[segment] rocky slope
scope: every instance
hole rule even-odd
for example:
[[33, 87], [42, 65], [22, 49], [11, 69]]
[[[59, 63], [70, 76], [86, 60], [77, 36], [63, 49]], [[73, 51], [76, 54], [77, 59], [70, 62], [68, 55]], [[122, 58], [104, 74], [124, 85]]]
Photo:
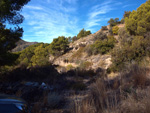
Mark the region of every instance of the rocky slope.
[[[69, 47], [72, 49], [65, 54], [59, 57], [54, 60], [54, 59], [50, 57], [50, 61], [55, 65], [57, 65], [61, 67], [65, 67], [66, 68], [67, 66], [71, 66], [75, 68], [76, 67], [80, 67], [82, 63], [88, 63], [88, 67], [86, 67], [86, 69], [90, 69], [97, 70], [99, 68], [107, 69], [111, 64], [112, 63], [111, 60], [111, 55], [107, 54], [103, 55], [94, 55], [90, 56], [85, 52], [83, 48], [84, 48], [94, 43], [94, 38], [98, 33], [103, 32], [107, 34], [108, 36], [109, 30], [107, 30], [103, 31], [101, 29], [95, 33], [82, 38], [72, 43], [70, 43]], [[119, 24], [118, 26], [119, 28], [124, 27], [124, 24]], [[119, 35], [115, 35], [117, 36], [114, 36], [117, 40], [118, 36]], [[111, 27], [107, 26], [108, 28], [108, 29]], [[60, 71], [61, 71], [60, 67], [59, 70]]]

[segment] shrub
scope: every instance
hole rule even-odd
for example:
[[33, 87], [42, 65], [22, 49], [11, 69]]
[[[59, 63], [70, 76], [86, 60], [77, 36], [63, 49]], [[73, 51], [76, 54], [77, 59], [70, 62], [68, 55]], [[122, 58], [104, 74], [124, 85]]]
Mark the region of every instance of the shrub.
[[37, 43], [39, 44], [32, 45], [23, 50], [24, 51], [19, 52], [19, 56], [18, 61], [21, 65], [22, 64], [26, 65], [26, 67], [39, 66], [49, 65], [49, 44]]
[[92, 46], [91, 44], [92, 51], [93, 49], [93, 54], [98, 54], [98, 53], [102, 54], [106, 54], [108, 52], [112, 49], [114, 49], [112, 48], [116, 45], [115, 44], [116, 41], [114, 37], [111, 37], [104, 40], [98, 41], [96, 41]]
[[114, 26], [112, 29], [113, 34], [116, 35], [118, 34], [119, 27], [118, 26]]
[[111, 54], [112, 55], [112, 59], [113, 65], [112, 63], [112, 68], [117, 68], [114, 70], [119, 70], [124, 68], [125, 65], [134, 61], [137, 61], [135, 62], [140, 63], [145, 56], [149, 56], [149, 51], [146, 50], [150, 47], [150, 41], [149, 37], [148, 39], [141, 36], [136, 36], [136, 38], [135, 36], [131, 42], [131, 44], [129, 43], [127, 43], [123, 45], [120, 47], [114, 49]]
[[102, 26], [101, 30], [102, 28], [102, 31], [107, 30], [108, 30], [107, 26]]
[[78, 33], [77, 38], [78, 39], [79, 39], [86, 36], [91, 34], [91, 31], [87, 31], [83, 29]]
[[[150, 104], [149, 100], [150, 100], [149, 96], [150, 92], [150, 87], [146, 88], [149, 84], [150, 82], [148, 78], [149, 69], [144, 68], [136, 65], [132, 65], [130, 68], [129, 66], [123, 74], [123, 72], [117, 77], [113, 79], [109, 80], [102, 78], [98, 78], [95, 83], [92, 84], [89, 90], [88, 96], [83, 99], [81, 103], [80, 102], [76, 104], [76, 113], [78, 112], [79, 113], [129, 113], [142, 112], [149, 113], [150, 109], [148, 107]], [[145, 88], [146, 89], [141, 89], [141, 88]]]
[[58, 56], [64, 54], [68, 49], [69, 45], [67, 44], [69, 44], [68, 40], [69, 39], [63, 36], [59, 36], [58, 38], [54, 39], [53, 40], [53, 41], [50, 45], [50, 53], [55, 56]]
[[70, 64], [66, 66], [67, 71], [68, 71], [74, 68], [71, 64]]
[[111, 27], [115, 26], [120, 23], [119, 18], [114, 18], [116, 19], [111, 18], [108, 22], [109, 23]]
[[107, 35], [105, 33], [101, 32], [100, 32], [96, 34], [93, 39], [94, 41], [98, 40], [102, 40], [107, 39]]
[[93, 49], [92, 51], [91, 45], [87, 45], [84, 50], [84, 52], [85, 52], [89, 55], [87, 56], [91, 56], [93, 53]]
[[122, 18], [120, 22], [122, 23], [120, 24], [122, 24], [126, 23], [125, 22], [124, 18], [123, 20]]
[[82, 63], [81, 61], [79, 68], [82, 69], [87, 69], [93, 64], [91, 62], [87, 61], [83, 61]]
[[126, 29], [131, 35], [135, 35], [142, 36], [147, 32], [150, 30], [150, 12], [149, 14], [150, 6], [150, 1], [148, 1], [150, 0], [146, 1], [146, 3], [142, 4], [136, 11], [134, 10], [128, 15], [130, 15], [128, 19], [128, 17], [125, 18]]
[[124, 27], [122, 28], [121, 28], [118, 30], [119, 40], [121, 46], [128, 44], [131, 45], [132, 43], [132, 39], [133, 41], [134, 36], [132, 36], [128, 33], [126, 31]]
[[108, 36], [109, 35], [113, 35], [112, 27], [110, 27], [109, 32]]

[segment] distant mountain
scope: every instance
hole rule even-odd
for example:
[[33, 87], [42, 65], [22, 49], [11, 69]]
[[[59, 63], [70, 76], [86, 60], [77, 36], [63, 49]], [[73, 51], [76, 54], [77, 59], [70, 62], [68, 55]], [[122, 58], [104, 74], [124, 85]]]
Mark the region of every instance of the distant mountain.
[[39, 42], [27, 42], [21, 39], [22, 40], [19, 40], [16, 44], [16, 46], [13, 50], [12, 48], [12, 52], [18, 52], [23, 50], [27, 47], [31, 45], [37, 44]]

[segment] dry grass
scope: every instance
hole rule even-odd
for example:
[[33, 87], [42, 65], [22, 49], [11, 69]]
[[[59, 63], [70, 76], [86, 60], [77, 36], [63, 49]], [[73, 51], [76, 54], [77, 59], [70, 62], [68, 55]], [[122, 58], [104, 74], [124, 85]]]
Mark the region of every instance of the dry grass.
[[71, 58], [80, 58], [82, 55], [84, 51], [84, 48], [86, 47], [80, 47], [79, 50], [72, 55]]
[[137, 66], [138, 65], [133, 65], [125, 72], [120, 74], [122, 75], [119, 76], [112, 80], [105, 80], [101, 78], [96, 81], [91, 87], [89, 94], [88, 92], [88, 97], [86, 97], [83, 101], [79, 103], [79, 102], [75, 104], [75, 108], [74, 113], [150, 113], [150, 86], [149, 88], [150, 83], [148, 77], [149, 71], [150, 70], [145, 68]]
[[122, 102], [120, 106], [121, 109], [120, 110], [121, 113], [150, 113], [150, 88], [146, 88], [148, 89], [140, 90], [142, 89], [137, 89], [136, 93], [134, 95], [133, 93], [131, 94], [123, 101]]
[[61, 107], [61, 103], [62, 103], [64, 99], [63, 96], [60, 95], [60, 94], [53, 92], [55, 93], [49, 93], [47, 98], [48, 104], [49, 107], [53, 109], [55, 109]]
[[84, 61], [80, 63], [79, 67], [80, 69], [84, 69], [85, 70], [90, 68], [93, 64], [93, 63], [88, 61]]
[[112, 111], [116, 110], [116, 106], [117, 102], [116, 94], [109, 95], [106, 89], [105, 90], [105, 86], [103, 82], [101, 81], [103, 80], [98, 80], [91, 88], [91, 92], [90, 92], [88, 97], [83, 100], [82, 103], [78, 103], [74, 104], [76, 105], [75, 113], [110, 113]]
[[31, 113], [42, 113], [41, 107], [41, 103], [40, 102], [36, 102], [38, 103], [35, 103], [32, 109]]
[[123, 86], [125, 84], [132, 84], [134, 88], [135, 87], [142, 87], [142, 88], [149, 84], [149, 80], [148, 75], [149, 77], [149, 72], [150, 72], [148, 68], [140, 67], [137, 65], [133, 65], [129, 67], [128, 72], [124, 73], [120, 76], [122, 76], [122, 82]]

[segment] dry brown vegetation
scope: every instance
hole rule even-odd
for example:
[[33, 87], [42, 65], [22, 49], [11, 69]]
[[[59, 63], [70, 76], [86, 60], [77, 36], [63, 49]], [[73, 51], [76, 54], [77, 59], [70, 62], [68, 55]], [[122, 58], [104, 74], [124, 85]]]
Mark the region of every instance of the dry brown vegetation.
[[81, 102], [75, 104], [74, 113], [150, 113], [150, 107], [149, 109], [150, 103], [150, 86], [149, 88], [150, 82], [148, 77], [149, 75], [149, 69], [144, 68], [136, 65], [132, 65], [129, 69], [126, 70], [126, 72], [121, 73], [120, 76], [112, 80], [108, 80], [103, 78], [99, 78], [91, 87], [87, 97]]

